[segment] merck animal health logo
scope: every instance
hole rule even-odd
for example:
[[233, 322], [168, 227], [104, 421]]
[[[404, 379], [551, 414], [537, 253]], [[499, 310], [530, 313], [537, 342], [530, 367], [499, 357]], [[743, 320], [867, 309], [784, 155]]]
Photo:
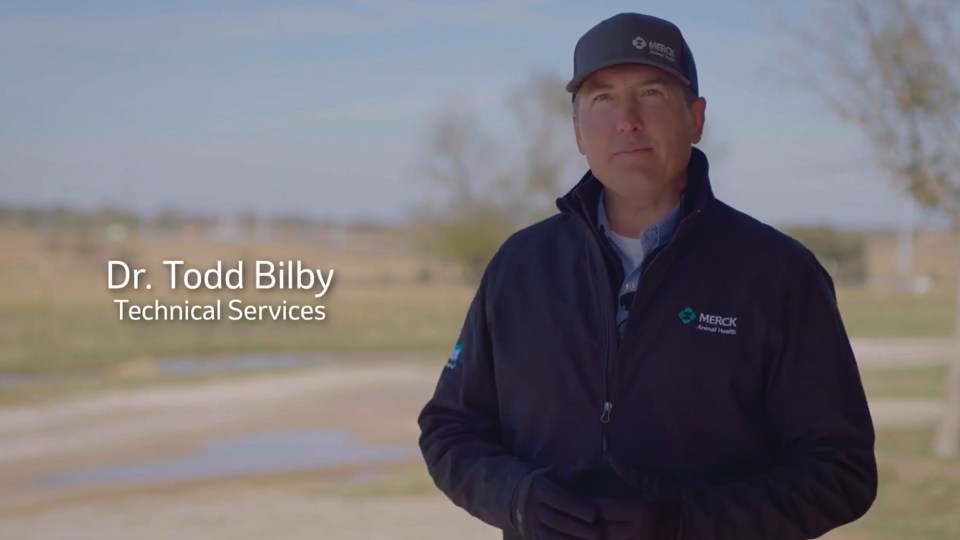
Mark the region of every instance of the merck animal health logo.
[[738, 317], [717, 315], [702, 313], [697, 313], [693, 308], [688, 306], [682, 309], [678, 314], [680, 321], [685, 325], [690, 325], [696, 321], [698, 323], [696, 329], [702, 331], [727, 335], [737, 335], [737, 321]]

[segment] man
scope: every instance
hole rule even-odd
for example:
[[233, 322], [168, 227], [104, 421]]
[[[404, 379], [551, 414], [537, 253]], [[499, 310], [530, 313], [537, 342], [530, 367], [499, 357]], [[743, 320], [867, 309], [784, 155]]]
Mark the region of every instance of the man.
[[567, 88], [573, 95], [573, 125], [577, 143], [591, 169], [557, 204], [561, 213], [514, 234], [502, 245], [486, 269], [454, 349], [419, 420], [421, 449], [435, 483], [452, 501], [480, 519], [504, 530], [504, 538], [786, 540], [815, 538], [866, 513], [875, 497], [877, 484], [873, 428], [857, 367], [838, 311], [831, 278], [808, 250], [788, 237], [717, 200], [711, 191], [706, 156], [694, 147], [703, 131], [706, 102], [700, 95], [694, 59], [680, 31], [672, 23], [647, 15], [621, 14], [599, 23], [578, 41], [574, 55], [574, 75]]

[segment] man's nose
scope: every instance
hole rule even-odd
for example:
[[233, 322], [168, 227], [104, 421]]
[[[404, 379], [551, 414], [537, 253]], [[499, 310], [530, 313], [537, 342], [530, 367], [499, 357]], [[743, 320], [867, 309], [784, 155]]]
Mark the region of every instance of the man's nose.
[[618, 108], [617, 115], [617, 125], [618, 131], [625, 133], [638, 131], [642, 130], [643, 125], [638, 106], [632, 99], [623, 104]]

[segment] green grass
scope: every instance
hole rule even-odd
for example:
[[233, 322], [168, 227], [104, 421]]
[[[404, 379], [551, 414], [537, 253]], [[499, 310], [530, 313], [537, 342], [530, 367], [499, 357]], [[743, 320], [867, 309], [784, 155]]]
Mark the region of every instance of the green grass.
[[[447, 282], [420, 283], [426, 263], [412, 253], [321, 249], [298, 240], [241, 245], [187, 237], [142, 239], [120, 247], [104, 243], [96, 253], [84, 255], [66, 248], [50, 250], [45, 235], [23, 231], [0, 229], [0, 236], [8, 247], [0, 256], [0, 372], [47, 374], [108, 372], [128, 362], [184, 354], [199, 355], [228, 353], [309, 351], [342, 352], [448, 348], [458, 332], [474, 288], [470, 285]], [[216, 259], [227, 261], [258, 259], [303, 259], [314, 266], [337, 269], [337, 277], [327, 296], [319, 301], [326, 306], [327, 320], [296, 322], [120, 322], [112, 299], [123, 296], [139, 302], [149, 302], [158, 297], [173, 303], [188, 298], [194, 303], [217, 297], [213, 294], [173, 294], [162, 285], [160, 261], [173, 255], [203, 267]], [[839, 287], [838, 300], [851, 337], [942, 336], [952, 332], [954, 300], [950, 291], [936, 291], [923, 295], [875, 291], [860, 287]], [[116, 257], [122, 252], [146, 267], [156, 286], [151, 291], [106, 291], [104, 260]], [[246, 294], [219, 294], [220, 298], [242, 297], [245, 301], [259, 303], [315, 303], [314, 297], [305, 293], [269, 293], [247, 289]], [[67, 233], [59, 243], [68, 247], [75, 239]]]
[[[416, 350], [448, 350], [458, 332], [474, 287], [447, 283], [418, 283], [415, 276], [420, 263], [412, 256], [388, 258], [344, 253], [315, 253], [312, 245], [238, 247], [227, 245], [147, 242], [136, 252], [139, 260], [150, 262], [172, 254], [188, 259], [214, 255], [225, 260], [251, 257], [284, 259], [314, 256], [318, 266], [335, 267], [345, 281], [335, 283], [324, 303], [328, 319], [320, 322], [121, 323], [104, 285], [102, 260], [82, 261], [65, 252], [46, 253], [37, 238], [10, 236], [12, 248], [0, 254], [0, 372], [17, 372], [62, 377], [48, 382], [0, 389], [0, 404], [47, 398], [78, 392], [98, 392], [109, 388], [201, 382], [208, 378], [173, 379], [146, 372], [123, 376], [124, 367], [143, 365], [163, 356], [259, 352], [318, 351], [340, 353]], [[960, 460], [944, 460], [931, 456], [931, 430], [881, 430], [876, 441], [881, 483], [876, 503], [866, 517], [840, 530], [843, 540], [943, 540], [960, 538]], [[950, 335], [953, 328], [955, 301], [951, 291], [934, 291], [925, 295], [873, 291], [863, 288], [839, 287], [838, 300], [849, 335], [854, 338], [932, 337]], [[925, 367], [861, 373], [869, 396], [942, 398], [945, 367]], [[385, 469], [374, 479], [337, 486], [336, 493], [346, 496], [381, 496], [438, 493], [421, 463]], [[312, 303], [310, 294], [245, 295], [245, 301]], [[152, 300], [153, 295], [139, 294], [138, 301]]]
[[880, 480], [877, 500], [865, 517], [843, 529], [857, 534], [856, 538], [873, 538], [880, 540], [954, 540], [960, 537], [960, 459], [945, 460], [933, 457], [930, 452], [933, 431], [927, 430], [890, 430], [878, 432], [877, 447], [879, 476]]
[[839, 287], [837, 293], [840, 310], [849, 335], [856, 338], [911, 337], [931, 337], [952, 335], [955, 317], [955, 298], [950, 290], [935, 290], [923, 295], [917, 295], [903, 292], [877, 291], [860, 287]]
[[[58, 305], [25, 305], [0, 307], [0, 326], [5, 329], [3, 353], [0, 357], [0, 371], [39, 374], [59, 374], [108, 370], [131, 360], [187, 354], [197, 355], [242, 352], [326, 351], [336, 353], [446, 349], [455, 339], [472, 292], [467, 286], [403, 284], [362, 289], [354, 287], [330, 293], [325, 305], [327, 317], [322, 321], [272, 322], [229, 321], [177, 322], [120, 321], [109, 297], [102, 302]], [[274, 296], [256, 300], [252, 295], [244, 301], [278, 305], [285, 298], [289, 303], [313, 303], [313, 297]]]
[[[0, 371], [27, 373], [58, 373], [106, 369], [132, 359], [185, 354], [322, 350], [330, 352], [374, 351], [446, 348], [456, 336], [473, 290], [468, 285], [397, 283], [381, 283], [365, 287], [353, 286], [332, 289], [325, 301], [327, 320], [294, 322], [151, 322], [119, 321], [111, 296], [72, 301], [68, 296], [55, 302], [39, 300], [0, 304], [0, 338], [3, 342]], [[948, 335], [952, 327], [952, 297], [945, 293], [922, 296], [877, 293], [858, 289], [839, 289], [839, 301], [851, 337], [937, 336]], [[309, 295], [247, 295], [246, 300], [272, 304], [286, 298], [289, 303], [314, 301]], [[142, 303], [154, 297], [141, 294]], [[198, 296], [189, 296], [194, 303], [202, 301]]]
[[867, 395], [875, 397], [908, 397], [943, 398], [945, 393], [945, 380], [947, 372], [947, 365], [926, 367], [871, 371], [867, 370], [862, 372], [861, 376]]
[[369, 497], [434, 495], [440, 493], [430, 477], [423, 462], [399, 465], [388, 469], [379, 474], [373, 479], [365, 481], [336, 485], [333, 490], [324, 490], [323, 496], [334, 495], [352, 497]]
[[[898, 429], [877, 431], [876, 449], [880, 482], [876, 501], [866, 516], [841, 530], [853, 539], [900, 540], [954, 540], [960, 537], [960, 459], [944, 459], [933, 456], [931, 451], [934, 432], [930, 429]], [[942, 398], [944, 393], [945, 366], [915, 368], [864, 372], [862, 376], [866, 391], [870, 397], [899, 397]]]
[[[268, 352], [320, 351], [333, 353], [449, 349], [459, 330], [474, 287], [452, 281], [447, 267], [402, 251], [403, 244], [391, 235], [374, 241], [356, 232], [358, 241], [337, 249], [290, 235], [269, 242], [231, 243], [193, 235], [131, 239], [120, 245], [101, 241], [91, 253], [68, 249], [78, 236], [68, 231], [57, 236], [59, 248], [53, 249], [46, 233], [0, 228], [0, 238], [6, 247], [0, 254], [0, 372], [65, 376], [108, 374], [130, 363], [146, 363], [165, 356]], [[332, 286], [321, 300], [301, 291], [257, 291], [248, 279], [246, 291], [169, 291], [162, 259], [181, 258], [198, 267], [206, 268], [221, 259], [228, 268], [240, 259], [301, 260], [309, 266], [337, 271]], [[159, 298], [164, 303], [182, 304], [185, 298], [196, 304], [217, 299], [239, 298], [248, 304], [323, 304], [327, 318], [322, 321], [198, 321], [119, 321], [114, 298], [129, 298], [132, 303], [148, 304]], [[130, 259], [132, 265], [145, 267], [153, 290], [106, 290], [106, 259]], [[425, 271], [435, 278], [425, 283]], [[223, 317], [230, 314], [224, 305]]]

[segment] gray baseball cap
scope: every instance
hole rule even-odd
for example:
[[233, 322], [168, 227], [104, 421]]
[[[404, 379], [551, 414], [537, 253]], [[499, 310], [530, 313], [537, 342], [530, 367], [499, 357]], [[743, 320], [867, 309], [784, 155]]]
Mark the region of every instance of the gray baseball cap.
[[655, 66], [670, 73], [690, 87], [694, 95], [699, 95], [696, 67], [693, 56], [679, 29], [671, 22], [653, 16], [634, 13], [622, 13], [602, 21], [585, 33], [578, 41], [575, 48], [573, 77], [566, 86], [567, 92], [576, 93], [585, 78], [595, 71], [618, 64], [633, 63]]

